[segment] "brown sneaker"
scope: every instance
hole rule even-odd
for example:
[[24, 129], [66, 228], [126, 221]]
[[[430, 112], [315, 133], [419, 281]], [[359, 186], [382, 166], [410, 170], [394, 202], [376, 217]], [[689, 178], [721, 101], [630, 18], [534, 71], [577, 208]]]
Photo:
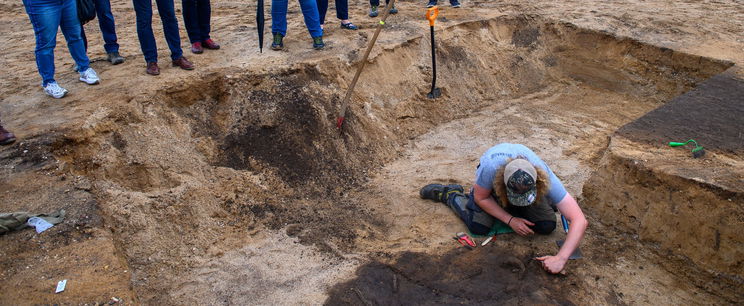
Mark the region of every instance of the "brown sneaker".
[[7, 145], [13, 143], [16, 139], [15, 135], [12, 133], [8, 131], [1, 125], [0, 126], [0, 145]]
[[202, 44], [204, 48], [209, 49], [215, 50], [220, 49], [220, 45], [215, 42], [210, 38], [211, 39], [204, 40]]
[[180, 67], [181, 69], [188, 70], [193, 70], [194, 68], [194, 64], [189, 61], [184, 57], [182, 56], [181, 58], [172, 61], [172, 65], [175, 67], [176, 66]]
[[147, 65], [146, 73], [152, 75], [159, 75], [160, 73], [159, 66], [158, 68], [157, 62], [148, 62]]

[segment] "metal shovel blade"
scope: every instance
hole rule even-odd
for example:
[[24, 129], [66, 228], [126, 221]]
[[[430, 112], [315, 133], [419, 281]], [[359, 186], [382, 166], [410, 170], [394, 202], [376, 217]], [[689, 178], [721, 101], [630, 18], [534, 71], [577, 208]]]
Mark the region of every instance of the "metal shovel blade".
[[[583, 258], [582, 254], [579, 248], [576, 248], [569, 258], [571, 260]], [[564, 240], [560, 240], [556, 241], [556, 243], [560, 249], [563, 246], [564, 242]]]
[[427, 97], [430, 99], [435, 99], [441, 96], [441, 92], [440, 88], [434, 88], [431, 92], [427, 94]]
[[258, 0], [257, 3], [256, 24], [257, 24], [258, 37], [260, 52], [262, 53], [264, 37], [264, 27], [265, 23], [264, 10], [264, 0]]

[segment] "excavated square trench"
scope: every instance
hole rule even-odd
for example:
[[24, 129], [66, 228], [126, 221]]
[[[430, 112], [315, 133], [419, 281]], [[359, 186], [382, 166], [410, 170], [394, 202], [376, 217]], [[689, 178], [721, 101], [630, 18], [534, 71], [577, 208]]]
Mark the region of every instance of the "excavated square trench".
[[[262, 73], [225, 70], [197, 82], [178, 85], [163, 91], [140, 107], [124, 107], [111, 115], [107, 129], [85, 141], [55, 151], [78, 174], [91, 178], [101, 213], [129, 270], [137, 301], [147, 304], [280, 304], [292, 303], [365, 304], [483, 304], [504, 303], [611, 304], [634, 303], [734, 303], [741, 300], [741, 241], [719, 231], [717, 245], [736, 259], [707, 261], [683, 249], [674, 248], [636, 231], [623, 205], [653, 205], [598, 195], [637, 192], [629, 197], [646, 197], [632, 179], [620, 180], [628, 168], [615, 167], [607, 153], [615, 131], [729, 68], [731, 64], [537, 18], [504, 17], [462, 23], [437, 31], [439, 84], [444, 95], [436, 100], [425, 99], [431, 77], [428, 37], [417, 36], [405, 42], [376, 52], [363, 73], [347, 115], [346, 127], [340, 135], [335, 126], [336, 109], [355, 67], [333, 58]], [[445, 206], [418, 199], [418, 188], [433, 181], [471, 185], [477, 160], [486, 149], [499, 142], [525, 143], [546, 161], [584, 208], [592, 225], [581, 247], [586, 258], [569, 263], [567, 276], [548, 276], [529, 258], [558, 251], [553, 242], [564, 237], [558, 231], [546, 237], [499, 236], [493, 244], [471, 251], [460, 249], [449, 237], [465, 228]], [[741, 164], [742, 151], [717, 151], [712, 147], [708, 155], [725, 156]], [[728, 208], [741, 223], [741, 185], [731, 198], [738, 207]], [[683, 198], [688, 184], [682, 179], [675, 187]], [[661, 214], [657, 220], [664, 222], [674, 217]], [[349, 61], [357, 61], [360, 54], [348, 54]], [[662, 230], [654, 234], [674, 236]]]

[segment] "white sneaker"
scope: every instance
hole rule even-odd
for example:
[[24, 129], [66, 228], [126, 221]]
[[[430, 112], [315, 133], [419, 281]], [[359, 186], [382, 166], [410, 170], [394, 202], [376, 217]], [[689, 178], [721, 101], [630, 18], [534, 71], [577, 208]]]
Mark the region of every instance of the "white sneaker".
[[84, 71], [80, 72], [80, 76], [79, 80], [86, 83], [86, 84], [91, 85], [98, 84], [99, 82], [99, 78], [96, 73], [93, 69], [89, 67], [89, 68]]
[[61, 87], [55, 82], [52, 82], [47, 84], [47, 85], [43, 87], [44, 91], [47, 95], [51, 96], [54, 98], [59, 99], [65, 96], [68, 92], [67, 90]]

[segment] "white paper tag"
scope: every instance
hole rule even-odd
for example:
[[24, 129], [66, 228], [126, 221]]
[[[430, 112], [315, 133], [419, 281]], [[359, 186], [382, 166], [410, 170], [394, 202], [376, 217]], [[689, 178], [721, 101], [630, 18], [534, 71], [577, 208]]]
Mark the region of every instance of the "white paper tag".
[[27, 224], [30, 226], [35, 227], [35, 228], [38, 234], [52, 227], [54, 225], [41, 218], [37, 217], [32, 217], [28, 219]]
[[59, 281], [56, 288], [55, 293], [59, 293], [65, 290], [67, 280], [65, 279], [66, 280]]

